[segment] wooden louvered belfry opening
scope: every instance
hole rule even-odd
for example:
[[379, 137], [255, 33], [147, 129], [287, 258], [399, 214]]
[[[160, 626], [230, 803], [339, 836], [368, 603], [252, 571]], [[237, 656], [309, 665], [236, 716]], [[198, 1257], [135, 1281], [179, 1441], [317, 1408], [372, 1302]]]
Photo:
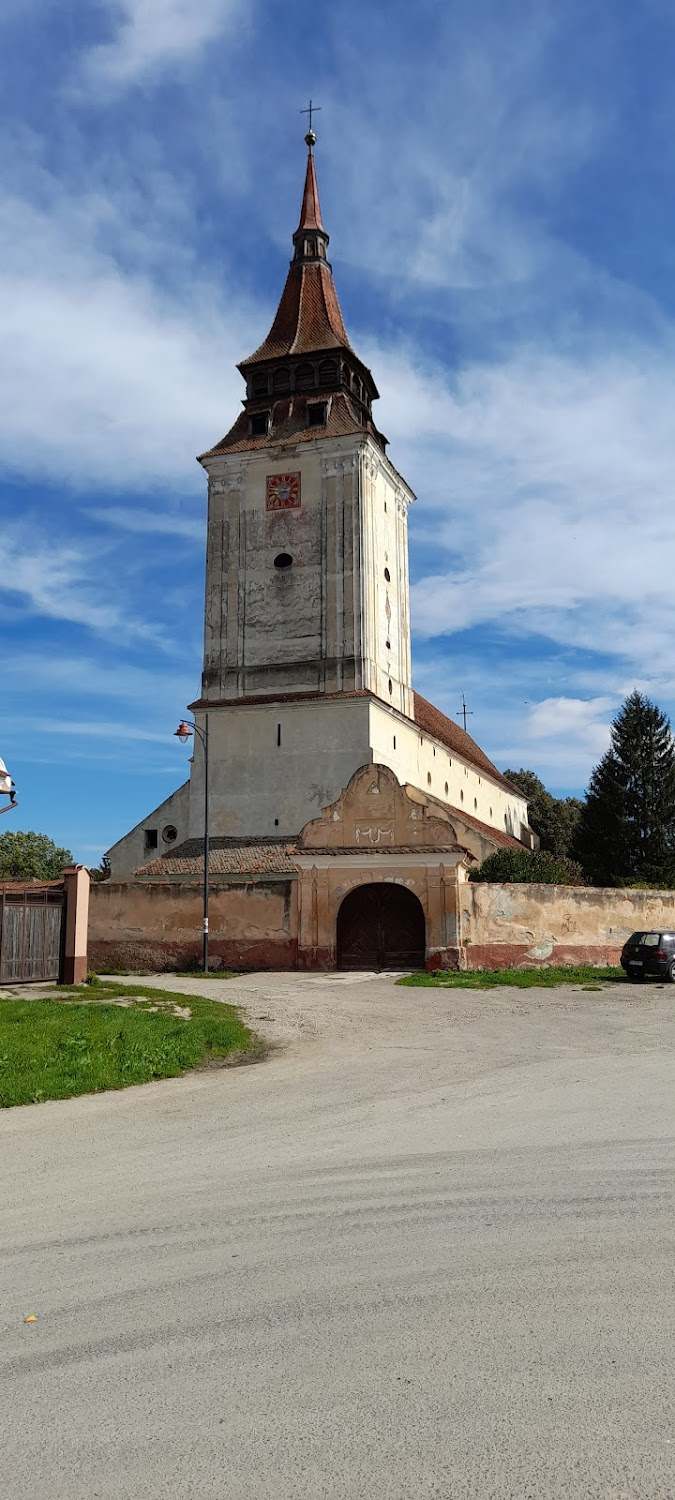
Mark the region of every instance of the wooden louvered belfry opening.
[[61, 976], [65, 930], [65, 890], [62, 884], [27, 886], [6, 885], [0, 885], [0, 984], [59, 980]]

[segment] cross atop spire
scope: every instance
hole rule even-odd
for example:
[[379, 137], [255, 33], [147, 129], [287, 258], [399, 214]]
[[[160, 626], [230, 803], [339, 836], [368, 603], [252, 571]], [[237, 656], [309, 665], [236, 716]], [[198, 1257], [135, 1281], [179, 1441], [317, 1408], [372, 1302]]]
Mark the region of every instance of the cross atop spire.
[[308, 146], [311, 155], [313, 147], [316, 143], [316, 135], [312, 127], [312, 115], [321, 111], [322, 106], [315, 106], [310, 98], [308, 108], [300, 111], [301, 115], [307, 114], [309, 118], [308, 131], [305, 137], [305, 141]]

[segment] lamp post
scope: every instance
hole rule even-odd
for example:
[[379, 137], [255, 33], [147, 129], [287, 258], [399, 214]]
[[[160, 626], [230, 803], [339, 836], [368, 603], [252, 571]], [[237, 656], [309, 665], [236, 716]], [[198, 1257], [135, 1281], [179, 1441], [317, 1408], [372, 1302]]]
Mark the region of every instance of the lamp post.
[[0, 757], [0, 797], [9, 797], [8, 805], [0, 807], [0, 815], [14, 809], [17, 804], [16, 792], [16, 788], [11, 776], [7, 770], [4, 761]]
[[200, 728], [194, 721], [181, 720], [175, 734], [183, 745], [196, 734], [203, 746], [204, 764], [204, 831], [203, 844], [204, 848], [203, 859], [203, 931], [202, 964], [204, 973], [208, 973], [209, 967], [209, 716], [207, 712], [204, 717], [204, 728]]

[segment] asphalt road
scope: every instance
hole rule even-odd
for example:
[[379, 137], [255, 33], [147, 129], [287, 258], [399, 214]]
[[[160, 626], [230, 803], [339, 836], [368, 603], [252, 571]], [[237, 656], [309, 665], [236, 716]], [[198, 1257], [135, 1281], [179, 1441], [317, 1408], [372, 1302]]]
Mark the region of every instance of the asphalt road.
[[675, 1277], [673, 1180], [675, 1121], [675, 988], [468, 992], [401, 989], [385, 978], [260, 975], [208, 988], [241, 1003], [281, 1048], [266, 1064], [0, 1113], [0, 1494], [3, 1500], [156, 1500], [164, 1496], [236, 1500], [427, 1500], [675, 1496]]

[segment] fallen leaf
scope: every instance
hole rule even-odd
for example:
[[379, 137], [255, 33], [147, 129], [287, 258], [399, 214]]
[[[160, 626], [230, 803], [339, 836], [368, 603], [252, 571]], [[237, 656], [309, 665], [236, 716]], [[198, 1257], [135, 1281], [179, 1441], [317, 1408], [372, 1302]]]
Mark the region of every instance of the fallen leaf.
[[27, 1316], [24, 1320], [26, 1324], [30, 1323], [34, 1323], [38, 1320], [36, 1315], [31, 1315]]

